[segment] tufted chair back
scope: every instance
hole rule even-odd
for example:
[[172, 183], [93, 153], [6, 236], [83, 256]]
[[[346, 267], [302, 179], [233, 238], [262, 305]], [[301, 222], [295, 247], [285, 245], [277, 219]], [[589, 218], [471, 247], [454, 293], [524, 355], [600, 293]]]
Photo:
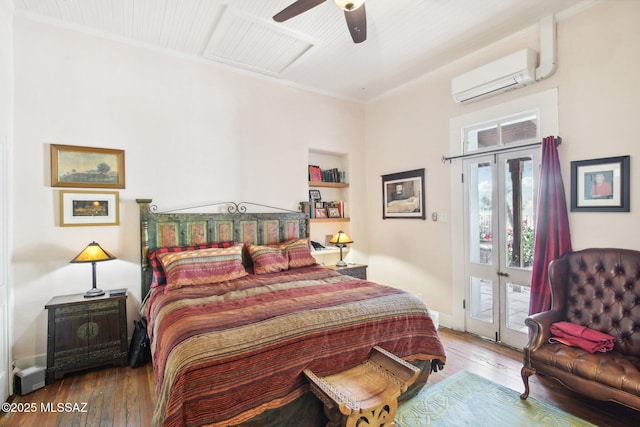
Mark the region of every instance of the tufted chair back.
[[614, 336], [616, 340], [614, 350], [624, 354], [640, 355], [640, 251], [607, 248], [603, 249], [587, 249], [569, 253], [549, 264], [549, 276], [552, 292], [553, 310], [562, 311], [567, 321], [585, 326]]

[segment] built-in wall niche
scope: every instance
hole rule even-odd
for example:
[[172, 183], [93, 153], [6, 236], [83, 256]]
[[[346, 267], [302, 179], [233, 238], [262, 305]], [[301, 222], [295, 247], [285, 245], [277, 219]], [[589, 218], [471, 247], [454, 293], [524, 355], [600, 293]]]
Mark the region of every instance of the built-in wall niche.
[[[309, 195], [310, 235], [312, 240], [321, 244], [329, 249], [313, 252], [318, 262], [328, 264], [335, 263], [339, 258], [339, 250], [326, 242], [327, 238], [341, 230], [350, 235], [349, 188], [348, 154], [316, 150], [309, 150], [308, 164], [310, 173], [308, 185]], [[315, 167], [320, 168], [320, 175]]]

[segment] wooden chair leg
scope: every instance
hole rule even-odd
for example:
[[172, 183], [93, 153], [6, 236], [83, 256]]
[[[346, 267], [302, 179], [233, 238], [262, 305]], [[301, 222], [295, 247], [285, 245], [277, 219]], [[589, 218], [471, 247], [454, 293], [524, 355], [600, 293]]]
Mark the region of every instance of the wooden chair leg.
[[520, 396], [521, 400], [526, 400], [529, 394], [530, 389], [529, 384], [529, 377], [537, 372], [533, 369], [524, 366], [521, 370], [521, 375], [524, 385], [525, 389], [524, 391]]

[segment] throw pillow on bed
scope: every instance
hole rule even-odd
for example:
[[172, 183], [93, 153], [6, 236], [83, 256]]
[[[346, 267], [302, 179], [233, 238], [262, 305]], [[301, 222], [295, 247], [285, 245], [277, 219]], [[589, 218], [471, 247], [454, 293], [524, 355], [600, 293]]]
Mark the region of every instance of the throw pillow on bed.
[[297, 239], [291, 240], [282, 244], [287, 254], [288, 260], [288, 265], [290, 269], [298, 268], [308, 266], [315, 265], [317, 262], [313, 256], [311, 255], [308, 238], [303, 238], [301, 239]]
[[247, 249], [253, 263], [253, 272], [258, 275], [283, 271], [288, 269], [288, 259], [286, 253], [278, 246], [247, 245]]
[[248, 245], [247, 249], [253, 263], [254, 274], [260, 274], [273, 273], [306, 266], [315, 265], [316, 261], [310, 253], [309, 242], [308, 238], [288, 240], [277, 245], [262, 246], [260, 245]]
[[228, 248], [213, 248], [179, 252], [161, 253], [157, 255], [165, 271], [167, 279], [167, 289], [173, 289], [191, 285], [208, 284], [230, 280], [248, 275], [242, 264], [242, 245], [235, 245]]
[[238, 244], [236, 241], [221, 241], [219, 242], [214, 242], [203, 244], [184, 246], [163, 247], [156, 249], [149, 253], [149, 262], [152, 269], [152, 275], [151, 288], [161, 286], [166, 284], [166, 274], [158, 258], [158, 254], [170, 252], [180, 252], [200, 249], [217, 248], [227, 248]]

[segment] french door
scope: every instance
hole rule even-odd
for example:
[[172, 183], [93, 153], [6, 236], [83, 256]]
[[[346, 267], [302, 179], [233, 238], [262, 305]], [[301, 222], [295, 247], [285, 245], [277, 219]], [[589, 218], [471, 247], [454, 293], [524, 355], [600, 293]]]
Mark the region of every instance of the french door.
[[527, 341], [527, 330], [523, 320], [528, 314], [534, 242], [534, 232], [540, 157], [539, 149], [523, 149], [466, 159], [463, 163], [464, 178], [465, 255], [464, 272], [465, 286], [465, 327], [468, 332], [491, 339], [509, 346], [522, 349]]

